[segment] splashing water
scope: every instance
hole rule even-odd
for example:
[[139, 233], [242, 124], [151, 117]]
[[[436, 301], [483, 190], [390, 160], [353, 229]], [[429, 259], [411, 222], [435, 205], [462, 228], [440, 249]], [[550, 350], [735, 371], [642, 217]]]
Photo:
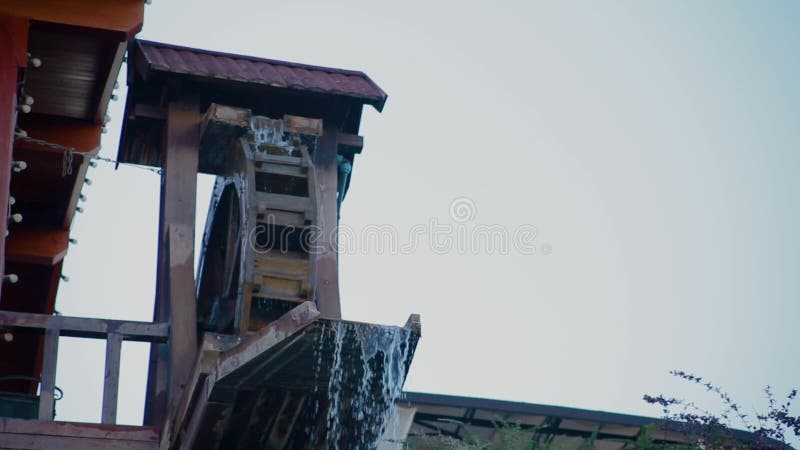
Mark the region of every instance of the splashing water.
[[354, 449], [375, 449], [381, 440], [392, 415], [394, 405], [401, 394], [409, 358], [411, 332], [400, 327], [384, 327], [342, 322], [332, 322], [329, 330], [324, 333], [317, 350], [317, 376], [324, 359], [323, 352], [330, 353], [330, 375], [327, 386], [327, 400], [325, 448], [337, 450]]

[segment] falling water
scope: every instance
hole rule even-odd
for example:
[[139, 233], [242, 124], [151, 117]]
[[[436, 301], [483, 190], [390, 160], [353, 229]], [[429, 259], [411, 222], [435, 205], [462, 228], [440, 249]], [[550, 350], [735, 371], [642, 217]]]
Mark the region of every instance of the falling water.
[[320, 341], [316, 353], [317, 367], [315, 376], [319, 377], [320, 367], [330, 365], [330, 375], [327, 385], [327, 409], [317, 409], [318, 413], [326, 413], [327, 425], [324, 448], [339, 450], [360, 449], [375, 449], [381, 440], [391, 416], [394, 404], [401, 394], [409, 360], [410, 334], [409, 330], [397, 327], [386, 327], [340, 322], [332, 322]]

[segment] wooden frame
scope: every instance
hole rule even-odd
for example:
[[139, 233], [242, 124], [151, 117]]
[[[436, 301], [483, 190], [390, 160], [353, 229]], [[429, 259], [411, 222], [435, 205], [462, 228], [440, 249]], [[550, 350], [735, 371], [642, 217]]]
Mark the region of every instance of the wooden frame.
[[153, 342], [166, 342], [169, 336], [169, 326], [165, 323], [134, 322], [25, 313], [0, 311], [0, 327], [14, 329], [19, 328], [40, 329], [45, 330], [44, 357], [40, 382], [39, 411], [39, 420], [54, 420], [54, 395], [59, 337], [64, 336], [107, 340], [103, 399], [101, 418], [103, 424], [112, 424], [116, 422], [121, 344], [123, 340]]

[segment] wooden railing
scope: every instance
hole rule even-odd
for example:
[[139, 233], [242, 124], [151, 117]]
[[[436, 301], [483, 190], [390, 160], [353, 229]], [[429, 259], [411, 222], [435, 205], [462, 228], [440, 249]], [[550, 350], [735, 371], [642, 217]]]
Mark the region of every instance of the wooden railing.
[[101, 424], [116, 424], [121, 345], [124, 340], [161, 343], [167, 341], [169, 334], [169, 327], [167, 323], [149, 323], [99, 319], [0, 311], [0, 328], [8, 329], [31, 328], [44, 330], [44, 343], [43, 360], [40, 383], [39, 408], [39, 420], [53, 420], [55, 382], [59, 337], [63, 336], [106, 340], [105, 367]]

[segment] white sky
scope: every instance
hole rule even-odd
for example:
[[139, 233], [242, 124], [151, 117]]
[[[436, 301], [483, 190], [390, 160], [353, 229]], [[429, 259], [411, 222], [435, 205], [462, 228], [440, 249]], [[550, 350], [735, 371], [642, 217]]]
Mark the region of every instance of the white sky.
[[[525, 223], [538, 229], [535, 243], [552, 247], [552, 254], [436, 254], [426, 247], [410, 254], [350, 254], [340, 257], [340, 283], [345, 319], [401, 325], [410, 313], [421, 313], [424, 333], [406, 387], [410, 390], [505, 399], [657, 416], [660, 412], [641, 401], [642, 394], [663, 392], [705, 402], [711, 397], [666, 375], [673, 367], [693, 371], [724, 386], [746, 407], [763, 407], [761, 388], [772, 383], [779, 394], [798, 384], [800, 257], [798, 190], [800, 123], [797, 2], [395, 2], [156, 1], [147, 8], [142, 38], [222, 51], [366, 71], [390, 96], [383, 115], [367, 107], [360, 132], [366, 139], [342, 213], [342, 223], [357, 231], [370, 224], [393, 224], [404, 237], [414, 224], [451, 223], [449, 208], [455, 198], [468, 197], [478, 209], [469, 225], [498, 224], [512, 231]], [[80, 240], [66, 258], [64, 272], [72, 279], [60, 288], [57, 308], [64, 314], [142, 320], [152, 319], [159, 178], [150, 172], [104, 165], [91, 171], [85, 213], [76, 217], [73, 236]], [[102, 342], [79, 344], [66, 339], [61, 349], [58, 384], [66, 391], [57, 411], [61, 420], [99, 420], [102, 383]], [[141, 422], [146, 350], [141, 344], [125, 344], [120, 419], [127, 424]], [[124, 101], [112, 103], [110, 133], [104, 136], [104, 156], [115, 157]], [[212, 180], [200, 179], [198, 215], [202, 229]]]

